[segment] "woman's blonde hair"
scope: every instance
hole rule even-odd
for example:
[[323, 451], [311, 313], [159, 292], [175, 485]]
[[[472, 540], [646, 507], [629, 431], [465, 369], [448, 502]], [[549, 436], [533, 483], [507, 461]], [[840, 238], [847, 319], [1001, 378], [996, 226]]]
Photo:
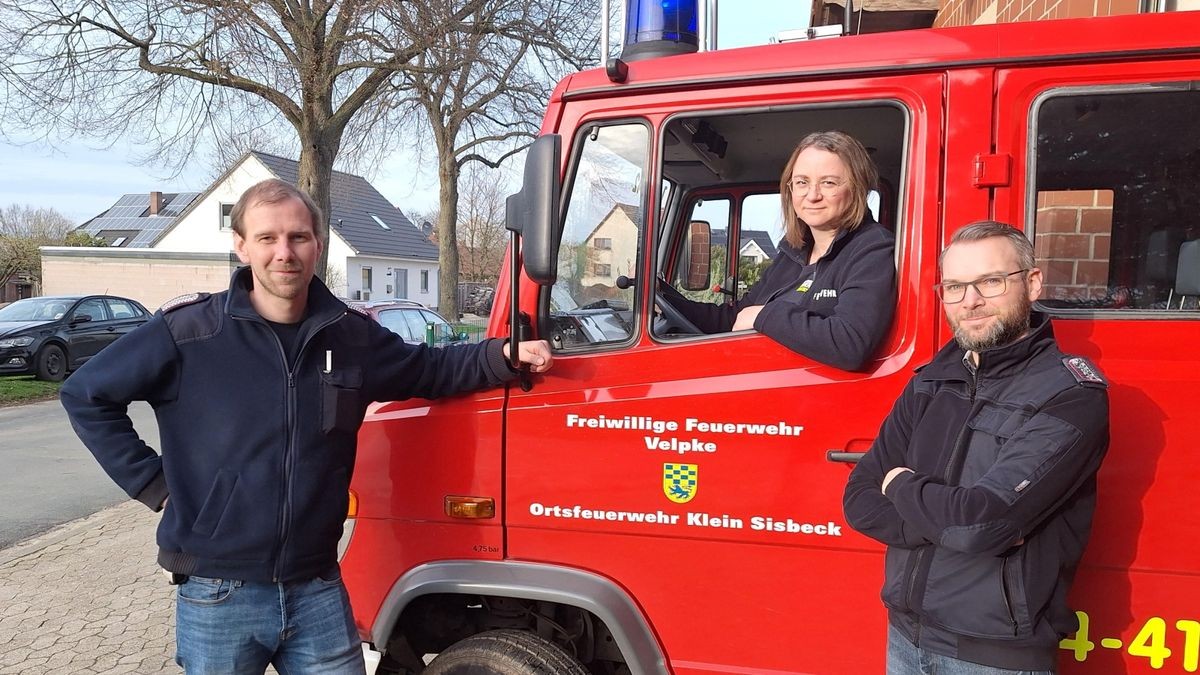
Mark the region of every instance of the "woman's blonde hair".
[[793, 208], [791, 196], [791, 176], [799, 154], [809, 148], [816, 148], [837, 155], [849, 173], [846, 188], [849, 192], [850, 202], [848, 208], [837, 227], [854, 230], [863, 221], [867, 211], [867, 193], [877, 185], [878, 176], [877, 171], [864, 146], [852, 136], [839, 131], [822, 131], [809, 134], [802, 139], [793, 151], [781, 174], [780, 191], [782, 211], [786, 239], [793, 247], [800, 248], [807, 237], [808, 230]]

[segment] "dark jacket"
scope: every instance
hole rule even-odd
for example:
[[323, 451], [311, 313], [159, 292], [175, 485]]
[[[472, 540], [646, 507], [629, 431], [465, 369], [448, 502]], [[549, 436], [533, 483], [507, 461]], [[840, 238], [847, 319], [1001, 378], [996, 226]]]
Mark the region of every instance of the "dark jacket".
[[[229, 292], [198, 295], [156, 314], [151, 321], [115, 342], [74, 373], [62, 389], [61, 398], [76, 431], [114, 481], [130, 495], [157, 510], [170, 497], [158, 529], [159, 563], [170, 572], [249, 581], [305, 580], [332, 569], [346, 512], [358, 430], [369, 402], [417, 397], [433, 398], [502, 383], [514, 376], [502, 357], [502, 340], [440, 350], [408, 345], [401, 338], [334, 298], [316, 278], [308, 291], [308, 314], [300, 326], [298, 356], [290, 369], [279, 338], [249, 303], [250, 270], [235, 271]], [[162, 446], [161, 458], [138, 436], [126, 414], [128, 402], [147, 400], [155, 409]]]
[[[922, 648], [966, 661], [1015, 670], [1051, 670], [1055, 666], [1060, 638], [1077, 629], [1076, 617], [1066, 604], [1066, 595], [1089, 534], [1096, 496], [1096, 475], [1109, 441], [1107, 385], [1096, 369], [1082, 357], [1066, 357], [1057, 347], [1049, 320], [1035, 312], [1031, 333], [1014, 344], [982, 352], [976, 375], [963, 362], [965, 351], [952, 342], [916, 374], [883, 424], [877, 440], [851, 474], [843, 503], [850, 526], [888, 545], [882, 597], [894, 625]], [[888, 471], [900, 465], [914, 470], [897, 476], [882, 495], [879, 487]]]
[[740, 301], [718, 305], [691, 301], [673, 302], [696, 326], [707, 333], [730, 331], [739, 311], [752, 305], [764, 305], [754, 324], [755, 329], [796, 352], [822, 363], [846, 370], [858, 370], [864, 366], [887, 332], [894, 312], [896, 295], [895, 280], [894, 235], [877, 223], [867, 221], [854, 230], [844, 229], [839, 232], [826, 255], [811, 266], [807, 264], [811, 243], [797, 250], [785, 240], [761, 279], [751, 287]]

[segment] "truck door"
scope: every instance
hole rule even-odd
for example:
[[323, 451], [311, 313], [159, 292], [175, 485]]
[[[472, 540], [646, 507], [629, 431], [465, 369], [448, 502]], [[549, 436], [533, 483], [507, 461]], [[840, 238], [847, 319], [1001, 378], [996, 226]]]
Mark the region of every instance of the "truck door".
[[[642, 610], [676, 673], [745, 672], [879, 672], [883, 663], [885, 620], [879, 597], [883, 548], [846, 527], [840, 504], [853, 453], [865, 451], [912, 370], [933, 355], [939, 318], [929, 287], [935, 282], [943, 84], [940, 73], [816, 82], [802, 81], [680, 93], [646, 93], [603, 102], [567, 100], [561, 120], [567, 165], [564, 183], [565, 224], [555, 285], [544, 293], [537, 323], [556, 351], [555, 368], [527, 393], [512, 392], [506, 421], [505, 514], [507, 557], [583, 569], [610, 579]], [[778, 213], [743, 213], [742, 196], [776, 186], [790, 151], [804, 134], [829, 128], [849, 131], [870, 148], [886, 184], [876, 208], [895, 233], [898, 282], [895, 317], [886, 340], [862, 372], [843, 371], [808, 359], [755, 332], [683, 335], [654, 330], [654, 278], [670, 273], [699, 196], [729, 187], [732, 216], [727, 223], [709, 222], [710, 235], [723, 228], [730, 274], [737, 274], [743, 253], [757, 266], [756, 244], [742, 252], [741, 230], [769, 230]]]
[[1200, 332], [1200, 130], [1195, 118], [1200, 106], [1200, 60], [1189, 58], [1149, 60], [1019, 68], [998, 73], [998, 152], [1016, 159], [1011, 184], [996, 191], [996, 216], [1024, 227], [1031, 234], [1046, 286], [1038, 308], [1050, 314], [1063, 349], [1092, 359], [1110, 380], [1111, 446], [1099, 476], [1099, 498], [1092, 534], [1070, 598], [1082, 623], [1079, 632], [1062, 643], [1064, 672], [1195, 673], [1200, 657], [1200, 551], [1193, 543], [1200, 534], [1200, 513], [1193, 507], [1196, 482], [1196, 412], [1200, 407], [1197, 342]]

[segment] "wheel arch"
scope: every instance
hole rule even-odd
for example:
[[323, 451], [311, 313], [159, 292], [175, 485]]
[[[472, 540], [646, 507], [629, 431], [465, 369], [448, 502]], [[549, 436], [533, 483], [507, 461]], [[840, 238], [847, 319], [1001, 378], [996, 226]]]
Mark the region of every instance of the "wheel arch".
[[377, 647], [386, 646], [406, 607], [416, 598], [432, 594], [488, 595], [563, 604], [592, 613], [606, 625], [631, 671], [635, 673], [668, 673], [665, 657], [646, 619], [630, 597], [611, 580], [591, 573], [555, 565], [506, 561], [444, 561], [425, 564], [412, 569], [396, 582], [385, 597], [371, 630], [372, 640]]
[[64, 354], [69, 357], [69, 350], [66, 341], [57, 335], [51, 335], [44, 338], [38, 346], [36, 351], [33, 353], [39, 354], [47, 347], [52, 345], [58, 347], [63, 350]]

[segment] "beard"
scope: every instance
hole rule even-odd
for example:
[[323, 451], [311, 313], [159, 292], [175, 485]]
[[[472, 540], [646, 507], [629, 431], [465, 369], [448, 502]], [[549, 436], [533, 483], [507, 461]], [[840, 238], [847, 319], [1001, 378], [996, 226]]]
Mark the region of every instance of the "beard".
[[303, 270], [299, 268], [286, 267], [284, 270], [302, 272], [292, 283], [275, 280], [271, 275], [269, 270], [264, 270], [261, 274], [255, 269], [254, 274], [258, 287], [270, 295], [285, 300], [294, 300], [302, 294], [306, 294], [308, 289], [308, 281], [304, 279]]
[[980, 352], [989, 349], [1005, 346], [1017, 341], [1029, 331], [1032, 303], [1025, 294], [1021, 294], [1015, 303], [1006, 310], [995, 314], [995, 320], [983, 334], [971, 334], [961, 324], [962, 319], [978, 318], [970, 315], [956, 318], [951, 321], [956, 342], [967, 351]]

